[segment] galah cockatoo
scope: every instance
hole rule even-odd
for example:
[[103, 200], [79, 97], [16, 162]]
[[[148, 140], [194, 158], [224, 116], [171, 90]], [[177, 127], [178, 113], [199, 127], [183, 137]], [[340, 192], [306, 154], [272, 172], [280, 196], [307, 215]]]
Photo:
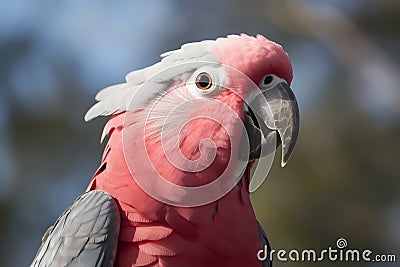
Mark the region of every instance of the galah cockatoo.
[[126, 77], [126, 82], [103, 89], [96, 96], [97, 103], [89, 109], [85, 117], [87, 121], [99, 116], [112, 116], [104, 128], [102, 138], [109, 136], [101, 163], [85, 193], [76, 200], [44, 235], [41, 246], [31, 266], [161, 266], [168, 267], [191, 266], [271, 266], [270, 260], [260, 261], [256, 254], [265, 246], [269, 246], [266, 236], [256, 219], [249, 197], [250, 170], [256, 160], [274, 152], [279, 144], [282, 148], [282, 166], [286, 163], [296, 143], [299, 126], [299, 111], [295, 97], [289, 86], [292, 80], [292, 68], [288, 56], [281, 46], [260, 35], [254, 37], [242, 34], [214, 40], [185, 44], [180, 49], [164, 53], [160, 62], [152, 66], [129, 73]]

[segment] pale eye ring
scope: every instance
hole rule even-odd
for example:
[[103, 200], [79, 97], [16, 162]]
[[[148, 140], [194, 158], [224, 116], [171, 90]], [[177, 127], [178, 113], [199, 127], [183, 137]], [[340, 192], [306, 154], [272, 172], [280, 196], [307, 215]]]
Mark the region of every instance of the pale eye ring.
[[267, 86], [271, 84], [272, 83], [274, 79], [272, 75], [268, 75], [264, 77], [263, 81], [263, 85]]
[[205, 72], [202, 72], [198, 74], [196, 78], [195, 83], [198, 89], [202, 90], [206, 90], [210, 89], [213, 83], [212, 84], [212, 80], [211, 75]]

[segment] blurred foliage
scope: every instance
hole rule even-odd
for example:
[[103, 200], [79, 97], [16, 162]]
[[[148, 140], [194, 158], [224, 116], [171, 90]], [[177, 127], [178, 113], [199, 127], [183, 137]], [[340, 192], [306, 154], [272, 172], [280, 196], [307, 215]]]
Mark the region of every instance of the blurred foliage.
[[[78, 3], [72, 3], [71, 14], [60, 10], [48, 1], [41, 1], [33, 12], [33, 21], [44, 19], [38, 28], [29, 27], [22, 15], [15, 29], [4, 30], [7, 25], [0, 27], [0, 174], [0, 256], [3, 260], [2, 266], [26, 266], [36, 251], [42, 233], [75, 198], [84, 190], [99, 162], [103, 146], [98, 144], [102, 127], [107, 119], [100, 118], [86, 125], [82, 120], [83, 114], [92, 103], [95, 92], [105, 86], [122, 81], [124, 73], [119, 73], [120, 77], [101, 75], [111, 69], [106, 63], [100, 66], [101, 72], [88, 72], [94, 81], [88, 84], [83, 66], [94, 59], [72, 56], [75, 48], [70, 50], [53, 40], [69, 33], [60, 31], [46, 39], [40, 39], [57, 21], [64, 25], [74, 25], [78, 44], [83, 46], [92, 38], [110, 33], [89, 26], [106, 25], [113, 27], [132, 27], [131, 53], [128, 58], [150, 55], [136, 63], [121, 59], [115, 54], [118, 49], [113, 42], [105, 48], [106, 53], [97, 55], [128, 67], [127, 71], [154, 63], [158, 53], [178, 47], [181, 43], [243, 32], [251, 34], [261, 33], [283, 44], [292, 58], [295, 72], [294, 90], [299, 98], [302, 118], [300, 136], [294, 155], [283, 170], [276, 161], [264, 185], [252, 196], [257, 216], [266, 230], [274, 249], [297, 249], [334, 247], [338, 237], [346, 238], [351, 248], [370, 249], [377, 253], [395, 253], [400, 261], [400, 196], [399, 165], [400, 129], [399, 44], [400, 5], [398, 1], [299, 1], [273, 1], [251, 0], [185, 2], [176, 0], [167, 2], [153, 1], [158, 5], [150, 8], [133, 0], [128, 6], [138, 12], [118, 16], [123, 4], [108, 5], [104, 0], [91, 5], [104, 6], [107, 16], [97, 21], [90, 8], [82, 9]], [[17, 75], [15, 69], [30, 59], [25, 75]], [[39, 18], [42, 13], [49, 14], [58, 10], [63, 16], [47, 21], [50, 17]], [[15, 11], [21, 1], [1, 5], [3, 10]], [[311, 263], [278, 263], [274, 266], [319, 266]], [[47, 39], [52, 49], [37, 50]], [[89, 28], [88, 35], [79, 35], [79, 26]], [[38, 78], [44, 63], [47, 80]], [[163, 18], [151, 15], [157, 6]], [[143, 39], [152, 40], [150, 47]], [[115, 23], [109, 25], [107, 19]]]

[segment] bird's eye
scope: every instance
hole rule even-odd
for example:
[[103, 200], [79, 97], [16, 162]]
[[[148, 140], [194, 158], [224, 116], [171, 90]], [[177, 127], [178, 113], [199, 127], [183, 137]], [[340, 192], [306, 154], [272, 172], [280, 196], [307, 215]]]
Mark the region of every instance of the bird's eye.
[[198, 89], [203, 90], [209, 90], [212, 85], [212, 80], [211, 76], [207, 73], [206, 72], [202, 72], [197, 75], [195, 83]]
[[266, 85], [267, 86], [271, 84], [273, 80], [273, 76], [272, 75], [268, 75], [264, 77], [263, 81], [263, 85]]
[[222, 66], [216, 65], [206, 65], [208, 66], [203, 66], [196, 70], [187, 81], [186, 86], [193, 95], [198, 97], [207, 96], [205, 95], [211, 96], [219, 93], [222, 88], [224, 87], [225, 83], [225, 70]]

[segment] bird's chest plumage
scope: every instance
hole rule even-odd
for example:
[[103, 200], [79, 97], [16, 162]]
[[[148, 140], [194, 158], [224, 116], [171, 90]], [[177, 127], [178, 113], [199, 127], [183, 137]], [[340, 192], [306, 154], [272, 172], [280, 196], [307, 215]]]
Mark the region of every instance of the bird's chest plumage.
[[255, 255], [261, 246], [258, 234], [258, 227], [246, 187], [246, 181], [242, 179], [228, 194], [216, 201], [202, 206], [185, 208], [171, 206], [156, 200], [144, 192], [137, 184], [130, 173], [124, 157], [121, 141], [122, 130], [116, 126], [112, 133], [103, 158], [102, 163], [89, 188], [91, 190], [97, 189], [106, 191], [117, 200], [121, 213], [121, 226], [115, 266], [261, 266]]

